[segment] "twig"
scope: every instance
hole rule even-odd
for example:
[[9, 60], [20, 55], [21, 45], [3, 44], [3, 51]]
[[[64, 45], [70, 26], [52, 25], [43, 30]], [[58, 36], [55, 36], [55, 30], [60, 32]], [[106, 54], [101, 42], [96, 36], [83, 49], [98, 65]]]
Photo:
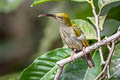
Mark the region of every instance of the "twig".
[[[120, 36], [117, 41], [120, 42]], [[118, 30], [119, 32], [120, 30], [120, 25]]]
[[[111, 61], [110, 61], [107, 67], [107, 77], [109, 80], [110, 76], [110, 65]], [[109, 51], [110, 53], [111, 51], [110, 42], [109, 44], [108, 42], [107, 47]]]
[[[97, 35], [98, 39], [97, 37], [99, 43], [101, 40], [100, 28], [99, 23], [99, 14], [97, 15], [96, 11], [94, 6], [92, 6], [92, 10], [95, 18], [95, 24], [97, 31]], [[100, 47], [99, 49], [101, 61], [101, 64], [105, 64], [105, 63], [102, 52], [102, 48]], [[91, 4], [92, 4], [92, 3], [91, 2]]]
[[107, 75], [108, 79], [111, 77], [110, 72], [110, 62], [107, 67]]
[[[76, 59], [84, 55], [89, 54], [90, 54], [90, 52], [104, 45], [108, 45], [106, 44], [109, 43], [114, 40], [114, 41], [118, 39], [120, 36], [120, 31], [118, 31], [118, 32], [111, 36], [105, 39], [104, 39], [99, 42], [98, 42], [91, 46], [85, 48], [86, 54], [83, 54], [83, 51], [80, 52], [74, 55], [75, 60]], [[71, 57], [67, 57], [69, 58], [63, 59], [61, 60], [56, 63], [59, 67], [59, 68], [54, 79], [54, 80], [58, 80], [62, 72], [64, 66], [69, 63], [72, 62]], [[112, 58], [107, 58], [110, 59]], [[106, 64], [108, 64], [107, 62]], [[111, 56], [111, 55], [110, 54], [110, 56]]]
[[111, 47], [110, 46], [108, 42], [107, 47], [110, 53], [111, 50]]
[[114, 39], [112, 42], [112, 45], [109, 56], [108, 57], [105, 65], [103, 69], [99, 75], [97, 76], [95, 80], [99, 80], [102, 75], [105, 71], [108, 65], [110, 64], [113, 53], [114, 52], [115, 44]]
[[[111, 61], [110, 61], [107, 67], [107, 77], [109, 80], [110, 76], [110, 65]], [[110, 42], [109, 44], [108, 42], [107, 47], [109, 51], [110, 53], [111, 51]]]
[[65, 66], [59, 66], [58, 70], [54, 79], [55, 80], [59, 80], [59, 78], [63, 70], [63, 67]]

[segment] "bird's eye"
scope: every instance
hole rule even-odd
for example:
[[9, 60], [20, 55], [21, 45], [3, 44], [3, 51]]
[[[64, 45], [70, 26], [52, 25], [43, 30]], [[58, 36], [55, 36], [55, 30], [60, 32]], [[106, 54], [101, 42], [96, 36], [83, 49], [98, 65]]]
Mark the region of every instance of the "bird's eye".
[[59, 17], [57, 18], [64, 19], [64, 17], [63, 17]]

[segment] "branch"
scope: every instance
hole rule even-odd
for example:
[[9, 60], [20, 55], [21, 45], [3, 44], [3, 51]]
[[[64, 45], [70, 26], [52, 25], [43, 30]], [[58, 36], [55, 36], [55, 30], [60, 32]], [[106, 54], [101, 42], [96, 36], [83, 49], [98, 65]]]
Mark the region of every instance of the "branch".
[[55, 80], [59, 80], [59, 78], [63, 70], [63, 66], [59, 66], [58, 70], [54, 79]]
[[[111, 59], [107, 67], [107, 77], [109, 80], [110, 76], [110, 69]], [[109, 55], [112, 51], [111, 49], [113, 48], [110, 47], [110, 43], [108, 43], [107, 47], [109, 51]]]
[[[82, 51], [74, 55], [74, 59], [80, 58], [82, 56], [88, 54], [90, 54], [90, 52], [104, 45], [107, 45], [107, 43], [111, 43], [109, 42], [117, 40], [120, 36], [120, 26], [118, 32], [111, 36], [102, 40], [99, 42], [98, 42], [91, 46], [85, 48], [86, 53], [82, 53], [84, 52]], [[58, 80], [62, 72], [64, 66], [69, 63], [72, 62], [71, 57], [67, 57], [69, 58], [63, 59], [61, 60], [56, 63], [59, 67], [58, 71], [57, 72], [54, 80]], [[61, 70], [59, 69], [62, 68]], [[107, 63], [106, 62], [106, 64], [107, 64]], [[56, 79], [56, 77], [57, 77], [57, 78]]]
[[95, 80], [99, 80], [102, 75], [105, 71], [109, 64], [110, 64], [113, 53], [114, 52], [115, 44], [114, 39], [112, 42], [112, 45], [110, 53], [107, 60], [105, 65], [103, 69], [99, 75], [97, 76]]
[[[99, 43], [101, 40], [100, 28], [99, 23], [99, 14], [97, 15], [94, 5], [93, 4], [92, 6], [93, 2], [91, 2], [93, 14], [94, 14], [95, 21], [95, 25], [97, 30], [97, 38]], [[102, 48], [100, 47], [99, 49], [101, 61], [101, 64], [105, 64], [105, 63], [102, 52]]]
[[107, 69], [107, 77], [109, 80], [111, 76], [110, 73], [110, 64], [108, 64]]

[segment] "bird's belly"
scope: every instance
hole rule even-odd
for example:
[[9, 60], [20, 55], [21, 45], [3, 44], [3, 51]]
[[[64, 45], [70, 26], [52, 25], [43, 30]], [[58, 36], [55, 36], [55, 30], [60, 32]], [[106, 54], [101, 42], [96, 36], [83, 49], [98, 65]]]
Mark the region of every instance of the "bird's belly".
[[78, 39], [73, 39], [69, 37], [66, 37], [64, 41], [67, 46], [72, 49], [82, 50], [83, 45], [82, 45], [81, 41], [76, 40]]
[[70, 27], [60, 27], [60, 34], [63, 41], [69, 48], [73, 49], [82, 50], [83, 45], [82, 42], [75, 37], [74, 38], [70, 36], [72, 35], [70, 34], [74, 34], [71, 29]]

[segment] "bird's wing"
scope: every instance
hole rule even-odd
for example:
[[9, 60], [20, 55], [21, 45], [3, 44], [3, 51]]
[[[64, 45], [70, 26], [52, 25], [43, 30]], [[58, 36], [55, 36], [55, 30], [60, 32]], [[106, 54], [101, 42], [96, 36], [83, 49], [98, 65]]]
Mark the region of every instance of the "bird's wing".
[[77, 39], [81, 41], [86, 48], [89, 44], [88, 43], [88, 42], [85, 37], [84, 34], [78, 26], [77, 28], [77, 24], [76, 26], [74, 23], [72, 27], [76, 35]]

